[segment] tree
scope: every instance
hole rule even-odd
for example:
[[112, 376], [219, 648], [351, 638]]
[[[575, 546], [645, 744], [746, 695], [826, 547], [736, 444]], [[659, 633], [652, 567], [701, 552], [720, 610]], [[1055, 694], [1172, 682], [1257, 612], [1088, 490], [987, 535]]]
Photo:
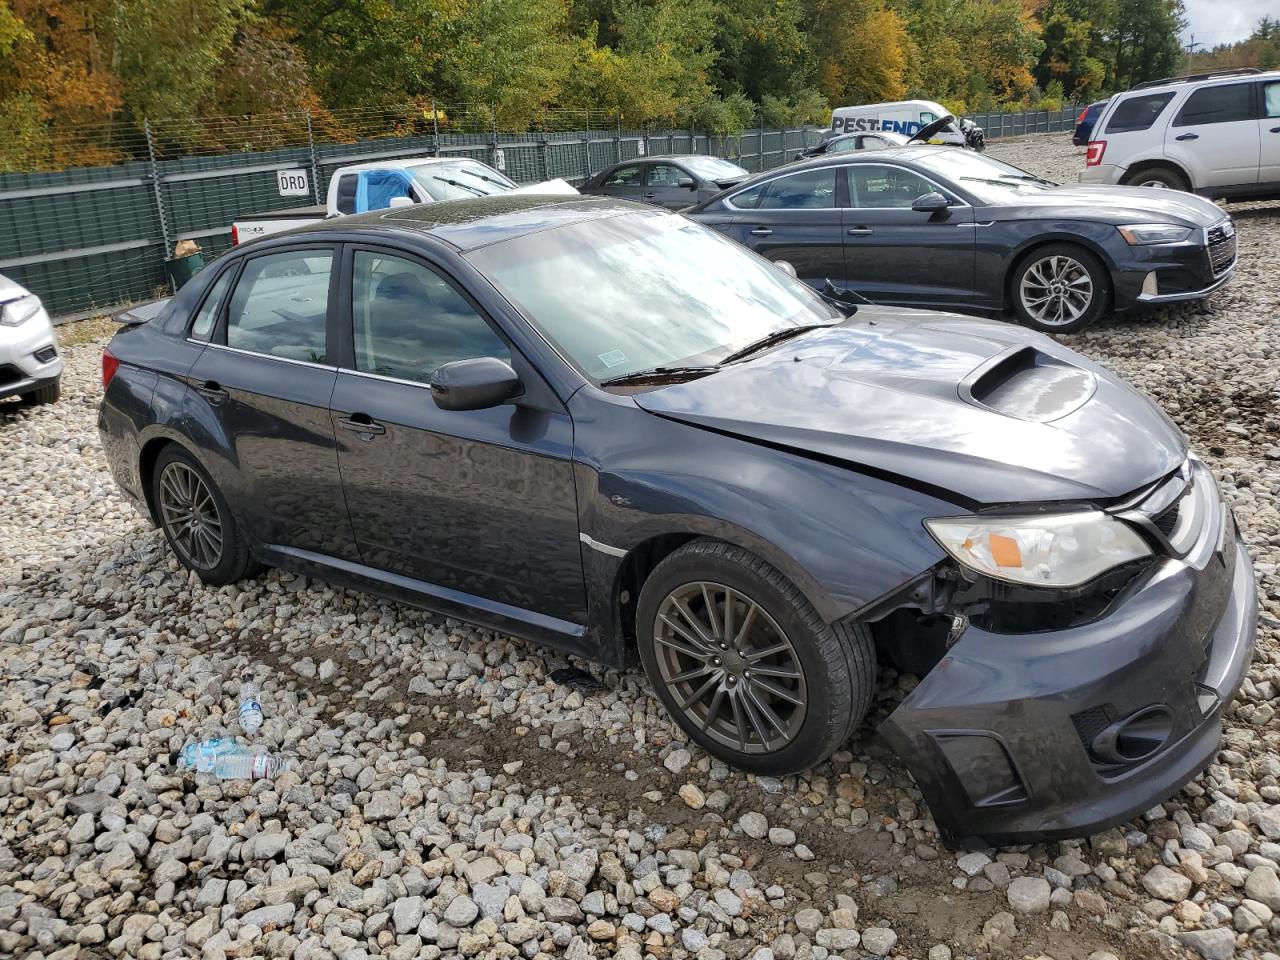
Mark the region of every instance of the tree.
[[885, 8], [879, 0], [810, 0], [805, 20], [808, 34], [818, 61], [817, 85], [832, 106], [848, 105], [898, 99], [905, 93], [904, 75], [907, 67], [908, 36], [903, 20], [895, 11]]

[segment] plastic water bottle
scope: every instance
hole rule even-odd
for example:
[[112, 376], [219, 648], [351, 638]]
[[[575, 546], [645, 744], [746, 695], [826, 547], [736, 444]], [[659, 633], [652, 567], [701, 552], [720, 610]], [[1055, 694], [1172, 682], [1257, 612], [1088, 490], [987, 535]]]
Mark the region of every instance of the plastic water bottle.
[[251, 681], [245, 681], [242, 686], [239, 707], [239, 723], [246, 734], [251, 736], [263, 725], [264, 715], [258, 698], [259, 694], [257, 685]]
[[280, 759], [263, 749], [248, 747], [231, 738], [219, 738], [196, 743], [188, 743], [179, 754], [178, 763], [179, 769], [211, 774], [222, 780], [271, 778], [287, 766]]

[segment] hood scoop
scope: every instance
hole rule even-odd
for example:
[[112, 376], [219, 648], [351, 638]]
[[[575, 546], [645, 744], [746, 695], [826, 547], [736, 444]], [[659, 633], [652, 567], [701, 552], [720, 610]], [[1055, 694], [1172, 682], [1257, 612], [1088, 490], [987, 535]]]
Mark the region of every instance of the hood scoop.
[[980, 365], [959, 383], [959, 395], [964, 401], [1000, 414], [1030, 422], [1047, 423], [1063, 418], [1082, 407], [1097, 391], [1097, 379], [1092, 373], [1028, 345], [1015, 345], [1001, 352]]

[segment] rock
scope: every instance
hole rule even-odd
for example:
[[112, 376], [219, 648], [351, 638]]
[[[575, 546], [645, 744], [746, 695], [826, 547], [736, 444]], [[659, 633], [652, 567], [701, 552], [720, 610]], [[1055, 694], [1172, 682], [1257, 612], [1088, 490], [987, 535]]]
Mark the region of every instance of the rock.
[[276, 929], [282, 929], [290, 925], [297, 909], [293, 903], [284, 903], [276, 905], [260, 907], [245, 914], [241, 917], [242, 923], [261, 928], [264, 932]]
[[1177, 934], [1177, 939], [1205, 960], [1231, 960], [1235, 951], [1235, 935], [1230, 929], [1222, 928], [1190, 931]]
[[677, 774], [683, 771], [689, 764], [691, 760], [691, 756], [688, 750], [682, 749], [676, 749], [669, 753], [663, 762], [664, 766], [670, 771]]
[[896, 932], [890, 928], [880, 927], [869, 927], [862, 932], [861, 942], [862, 948], [867, 952], [878, 957], [887, 956], [896, 944], [898, 939]]
[[987, 854], [980, 852], [970, 852], [958, 858], [957, 865], [963, 873], [969, 876], [975, 876], [982, 872], [985, 866], [991, 863], [991, 859]]
[[770, 827], [767, 832], [768, 839], [771, 844], [778, 846], [793, 846], [796, 841], [796, 834], [792, 829], [783, 827]]
[[459, 895], [450, 902], [443, 915], [443, 919], [452, 926], [456, 928], [467, 927], [479, 915], [479, 908], [468, 895]]
[[422, 896], [411, 896], [397, 899], [392, 908], [392, 921], [397, 934], [406, 934], [416, 931], [421, 922], [424, 912], [424, 902]]
[[1192, 881], [1184, 875], [1159, 864], [1150, 869], [1142, 878], [1142, 885], [1151, 896], [1170, 902], [1175, 902], [1186, 899], [1192, 888]]
[[369, 821], [374, 822], [389, 820], [399, 816], [401, 812], [401, 800], [393, 791], [376, 791], [364, 806], [363, 811], [364, 818]]
[[257, 833], [245, 845], [244, 860], [268, 860], [274, 858], [283, 852], [292, 838], [287, 834], [281, 831]]
[[702, 790], [692, 783], [687, 783], [681, 787], [678, 793], [679, 797], [689, 807], [695, 810], [702, 809], [706, 803], [706, 797]]
[[1019, 877], [1011, 882], [1006, 890], [1007, 900], [1014, 911], [1023, 914], [1035, 914], [1045, 912], [1050, 906], [1051, 887], [1046, 879], [1033, 877]]
[[819, 946], [838, 951], [856, 949], [861, 941], [859, 931], [836, 928], [824, 928], [817, 931], [815, 935], [815, 940]]
[[757, 812], [749, 812], [744, 814], [739, 818], [738, 825], [747, 836], [757, 840], [764, 839], [768, 833], [769, 825], [765, 816]]
[[1274, 911], [1280, 911], [1280, 876], [1278, 876], [1276, 867], [1270, 864], [1260, 864], [1251, 871], [1245, 883], [1244, 888], [1245, 895], [1251, 899], [1261, 902]]
[[681, 943], [684, 949], [692, 953], [696, 953], [708, 945], [709, 939], [705, 933], [694, 928], [685, 927], [681, 932]]
[[794, 920], [801, 933], [812, 936], [823, 926], [824, 920], [822, 913], [818, 910], [813, 908], [805, 908], [796, 912]]

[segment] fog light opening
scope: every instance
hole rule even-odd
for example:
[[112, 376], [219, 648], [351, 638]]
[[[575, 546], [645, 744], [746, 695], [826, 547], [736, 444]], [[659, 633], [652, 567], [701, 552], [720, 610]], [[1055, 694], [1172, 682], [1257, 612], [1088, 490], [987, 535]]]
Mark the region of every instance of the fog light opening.
[[1141, 291], [1144, 296], [1158, 296], [1158, 288], [1157, 273], [1154, 271], [1149, 271], [1145, 277], [1142, 286]]
[[1133, 764], [1149, 758], [1159, 751], [1169, 739], [1173, 726], [1172, 716], [1164, 706], [1152, 706], [1139, 711], [1127, 718], [1110, 725], [1095, 737], [1090, 747], [1091, 752], [1102, 761], [1118, 764]]

